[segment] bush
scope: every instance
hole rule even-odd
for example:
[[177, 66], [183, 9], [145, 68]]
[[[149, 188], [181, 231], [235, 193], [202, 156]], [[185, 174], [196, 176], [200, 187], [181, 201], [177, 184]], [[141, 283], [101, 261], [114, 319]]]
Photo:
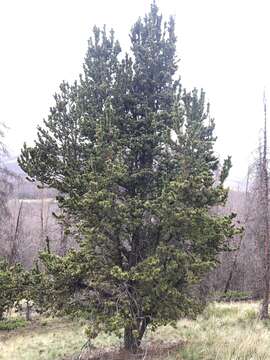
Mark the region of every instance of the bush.
[[27, 323], [24, 319], [11, 319], [9, 320], [8, 319], [0, 321], [0, 330], [7, 331], [14, 330], [18, 328], [25, 327]]
[[24, 286], [24, 273], [23, 269], [21, 265], [17, 263], [11, 266], [6, 259], [0, 258], [0, 320], [2, 320], [4, 313], [13, 307], [21, 298], [23, 292]]
[[252, 295], [250, 292], [246, 292], [233, 290], [229, 290], [229, 291], [225, 293], [221, 292], [217, 292], [213, 293], [213, 299], [216, 301], [220, 301], [224, 302], [229, 301], [245, 301], [250, 300], [252, 299]]

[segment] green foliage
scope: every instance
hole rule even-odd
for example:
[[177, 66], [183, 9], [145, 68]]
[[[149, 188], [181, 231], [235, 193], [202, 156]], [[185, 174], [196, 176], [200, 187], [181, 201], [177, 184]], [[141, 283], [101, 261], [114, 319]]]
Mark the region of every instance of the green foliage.
[[17, 329], [23, 327], [25, 327], [27, 323], [26, 320], [22, 319], [8, 319], [0, 321], [0, 330], [4, 330], [8, 331]]
[[230, 290], [225, 293], [223, 292], [216, 292], [212, 295], [215, 300], [220, 301], [244, 301], [248, 300], [252, 298], [252, 294], [250, 292], [246, 292], [233, 290]]
[[40, 290], [37, 286], [40, 282], [38, 280], [41, 275], [34, 270], [30, 271], [26, 271], [21, 264], [17, 263], [13, 264], [9, 264], [7, 260], [3, 259], [0, 259], [0, 320], [9, 309], [15, 308], [16, 311], [21, 310], [22, 306], [22, 303], [28, 303], [28, 306], [32, 307], [33, 303], [33, 300], [37, 298], [37, 291]]
[[15, 306], [16, 311], [21, 311], [25, 308], [31, 311], [34, 307], [35, 312], [42, 313], [47, 313], [50, 306], [50, 301], [51, 295], [49, 286], [45, 273], [41, 272], [36, 261], [36, 266], [29, 271], [23, 270], [20, 277], [20, 281], [17, 285], [17, 289], [18, 291]]
[[21, 300], [24, 286], [24, 272], [22, 266], [19, 264], [10, 265], [5, 259], [0, 259], [0, 319], [2, 318], [5, 312], [13, 307], [17, 302]]
[[105, 28], [101, 30], [95, 27], [93, 36], [90, 40], [84, 66], [84, 72], [79, 81], [71, 85], [64, 83], [60, 86], [60, 93], [55, 95], [55, 104], [43, 126], [38, 129], [38, 138], [34, 147], [24, 146], [19, 162], [21, 166], [33, 179], [59, 191], [58, 200], [63, 216], [61, 222], [67, 214], [73, 225], [65, 230], [78, 239], [79, 249], [70, 251], [64, 258], [47, 252], [40, 256], [46, 271], [42, 274], [36, 273], [40, 291], [39, 299], [45, 308], [57, 313], [84, 317], [92, 321], [88, 332], [89, 337], [95, 337], [100, 332], [114, 332], [121, 336], [120, 330], [124, 328], [124, 342], [127, 350], [136, 351], [147, 326], [154, 328], [162, 324], [172, 323], [184, 315], [194, 316], [202, 310], [202, 305], [192, 290], [204, 274], [216, 264], [217, 254], [222, 250], [228, 250], [227, 239], [232, 238], [237, 231], [233, 222], [234, 215], [219, 216], [210, 211], [211, 207], [224, 204], [228, 193], [223, 184], [231, 165], [229, 157], [224, 163], [220, 179], [215, 179], [219, 163], [214, 151], [214, 121], [210, 118], [204, 92], [183, 90], [176, 78], [177, 65], [174, 20], [164, 23], [154, 2], [149, 14], [136, 22], [131, 31], [131, 54], [121, 55], [120, 45], [115, 39], [113, 31], [108, 35]]

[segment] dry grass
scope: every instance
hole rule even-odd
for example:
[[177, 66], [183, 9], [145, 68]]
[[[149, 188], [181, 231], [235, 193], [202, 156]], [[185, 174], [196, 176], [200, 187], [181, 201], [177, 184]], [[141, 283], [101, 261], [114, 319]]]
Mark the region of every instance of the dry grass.
[[187, 344], [179, 353], [167, 359], [174, 360], [178, 359], [185, 360], [270, 360], [270, 322], [262, 322], [257, 319], [258, 307], [258, 303], [225, 303], [223, 304], [214, 304], [210, 305], [203, 315], [197, 321], [181, 320], [174, 332], [170, 327], [159, 329], [159, 335], [162, 339], [166, 335], [179, 337], [186, 340]]
[[35, 322], [23, 329], [6, 332], [0, 332], [0, 360], [52, 360], [64, 358], [67, 354], [71, 354], [78, 352], [84, 341], [83, 329], [79, 326], [66, 321], [45, 320], [42, 322]]
[[[194, 360], [270, 360], [270, 322], [262, 322], [257, 319], [258, 303], [216, 303], [210, 305], [203, 314], [195, 321], [185, 319], [180, 321], [175, 328], [169, 326], [161, 327], [154, 333], [148, 333], [144, 346], [144, 352], [133, 359]], [[34, 322], [30, 327], [9, 332], [0, 332], [0, 360], [51, 360], [74, 359], [74, 354], [79, 353], [85, 341], [83, 324], [66, 321], [49, 320], [47, 324]], [[85, 359], [124, 360], [131, 359], [128, 354], [116, 350], [120, 344], [118, 339], [112, 336], [101, 335], [95, 342], [96, 349], [83, 358]]]
[[93, 349], [89, 352], [84, 354], [80, 354], [80, 359], [83, 360], [147, 360], [153, 359], [157, 360], [167, 358], [170, 354], [174, 354], [177, 351], [182, 347], [183, 343], [182, 341], [177, 342], [173, 342], [163, 343], [159, 341], [151, 341], [151, 343], [143, 346], [137, 354], [132, 355], [123, 349], [114, 349], [116, 350], [110, 349], [106, 350], [98, 349]]

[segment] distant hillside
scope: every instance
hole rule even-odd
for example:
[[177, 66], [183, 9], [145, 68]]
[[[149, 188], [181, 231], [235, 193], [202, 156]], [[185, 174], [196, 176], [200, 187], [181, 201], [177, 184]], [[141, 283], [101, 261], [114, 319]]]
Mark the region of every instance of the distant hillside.
[[14, 191], [14, 197], [18, 199], [32, 199], [51, 198], [55, 198], [56, 194], [57, 194], [56, 190], [51, 189], [47, 189], [43, 190], [37, 188], [37, 184], [30, 181], [26, 179], [27, 175], [20, 167], [15, 156], [12, 158], [8, 159], [5, 163], [6, 168], [18, 176], [15, 178]]
[[5, 165], [9, 171], [14, 172], [16, 174], [21, 175], [25, 175], [24, 171], [21, 169], [17, 161], [17, 157], [11, 157], [13, 158], [9, 158], [5, 163]]

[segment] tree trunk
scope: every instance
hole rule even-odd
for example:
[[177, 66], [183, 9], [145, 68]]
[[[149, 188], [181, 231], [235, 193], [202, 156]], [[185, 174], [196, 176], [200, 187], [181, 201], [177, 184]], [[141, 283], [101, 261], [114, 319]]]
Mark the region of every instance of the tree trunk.
[[134, 329], [133, 329], [130, 327], [126, 327], [124, 331], [124, 349], [131, 353], [137, 353], [140, 345], [137, 337], [134, 336]]
[[17, 216], [16, 220], [15, 231], [14, 235], [12, 239], [11, 249], [9, 257], [9, 262], [10, 264], [14, 264], [18, 259], [19, 243], [19, 236], [21, 220], [21, 217], [24, 203], [22, 199], [19, 204], [19, 207]]
[[232, 279], [236, 266], [239, 254], [240, 254], [240, 250], [242, 242], [242, 238], [243, 238], [241, 235], [240, 239], [239, 246], [234, 258], [232, 266], [230, 270], [228, 278], [226, 282], [224, 290], [224, 294], [226, 294], [228, 291], [230, 287]]
[[27, 299], [26, 306], [26, 319], [27, 321], [31, 321], [31, 307], [28, 300]]
[[134, 336], [134, 328], [128, 327], [125, 328], [124, 333], [124, 348], [129, 352], [133, 353], [137, 353], [140, 347], [142, 339], [148, 326], [151, 320], [147, 317], [138, 323], [137, 336]]
[[270, 228], [269, 221], [269, 177], [268, 170], [267, 147], [267, 130], [266, 101], [264, 104], [264, 113], [265, 117], [264, 132], [263, 156], [262, 163], [262, 169], [263, 191], [264, 192], [263, 197], [264, 223], [264, 257], [263, 261], [264, 273], [263, 279], [264, 283], [264, 291], [260, 314], [260, 319], [268, 319], [269, 317], [268, 311], [269, 295], [270, 266], [270, 243], [269, 232]]
[[266, 265], [264, 277], [264, 292], [262, 304], [261, 303], [260, 318], [261, 320], [270, 318], [269, 317], [268, 309], [269, 303], [269, 279], [270, 281], [269, 272], [270, 271], [269, 260], [268, 263]]

